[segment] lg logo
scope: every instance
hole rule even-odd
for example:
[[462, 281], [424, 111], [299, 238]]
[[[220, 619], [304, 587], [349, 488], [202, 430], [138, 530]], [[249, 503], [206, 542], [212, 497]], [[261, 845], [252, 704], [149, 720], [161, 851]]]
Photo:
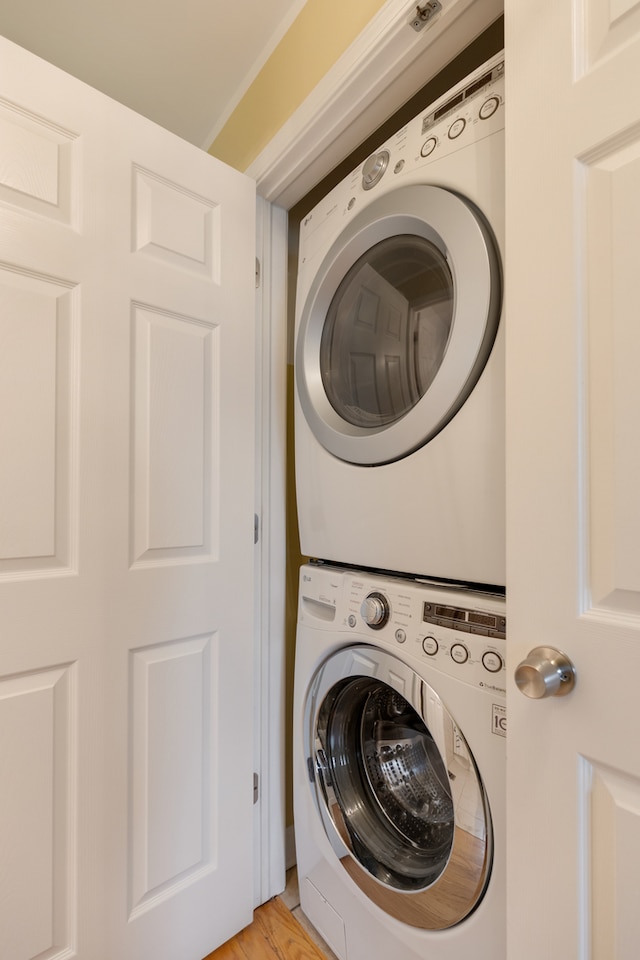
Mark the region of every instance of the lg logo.
[[492, 733], [506, 738], [507, 732], [507, 726], [506, 707], [496, 704], [492, 704]]

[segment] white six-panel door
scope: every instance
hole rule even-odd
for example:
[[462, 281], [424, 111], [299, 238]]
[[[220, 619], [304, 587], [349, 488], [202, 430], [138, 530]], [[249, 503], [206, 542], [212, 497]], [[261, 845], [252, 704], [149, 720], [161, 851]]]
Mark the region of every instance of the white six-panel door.
[[509, 662], [511, 670], [537, 645], [553, 645], [569, 655], [577, 671], [576, 689], [566, 697], [529, 701], [510, 682], [508, 752], [508, 960], [636, 960], [640, 949], [640, 712], [638, 702], [640, 656], [640, 5], [634, 0], [506, 0], [507, 99], [507, 393]]
[[252, 919], [253, 656], [254, 318], [255, 186], [249, 179], [3, 40], [0, 64], [0, 955], [11, 960], [115, 960], [198, 960]]

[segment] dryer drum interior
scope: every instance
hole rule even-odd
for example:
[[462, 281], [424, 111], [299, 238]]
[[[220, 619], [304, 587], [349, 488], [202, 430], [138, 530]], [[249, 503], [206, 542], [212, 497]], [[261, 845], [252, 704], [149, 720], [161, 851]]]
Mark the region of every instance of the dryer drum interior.
[[358, 427], [379, 428], [395, 422], [411, 410], [428, 391], [442, 363], [452, 329], [454, 294], [453, 278], [445, 257], [435, 245], [424, 237], [400, 234], [380, 241], [362, 256], [346, 274], [331, 302], [323, 328], [320, 349], [320, 367], [324, 388], [331, 405], [344, 420]]
[[429, 929], [444, 929], [466, 918], [480, 902], [489, 880], [493, 848], [491, 821], [486, 792], [467, 742], [435, 691], [415, 674], [411, 700], [379, 677], [352, 675], [334, 682], [322, 691], [322, 678], [315, 701], [318, 705], [313, 733], [314, 756], [310, 764], [324, 827], [343, 865], [366, 894], [389, 913], [409, 923]]

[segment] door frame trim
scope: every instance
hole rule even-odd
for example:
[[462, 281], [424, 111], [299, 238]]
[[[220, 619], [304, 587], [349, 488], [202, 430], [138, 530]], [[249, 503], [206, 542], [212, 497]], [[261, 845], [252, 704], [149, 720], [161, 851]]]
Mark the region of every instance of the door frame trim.
[[255, 512], [258, 519], [258, 538], [255, 548], [255, 619], [254, 730], [255, 770], [258, 775], [259, 800], [254, 807], [254, 905], [258, 906], [283, 890], [285, 883], [285, 760], [284, 752], [285, 696], [286, 460], [286, 322], [287, 226], [287, 212], [257, 196], [256, 216], [256, 252], [259, 265], [256, 295], [256, 463]]

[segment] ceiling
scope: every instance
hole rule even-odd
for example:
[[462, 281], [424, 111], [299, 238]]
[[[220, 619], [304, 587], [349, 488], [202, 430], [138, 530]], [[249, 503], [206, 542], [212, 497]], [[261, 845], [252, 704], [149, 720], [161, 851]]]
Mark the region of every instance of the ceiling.
[[0, 4], [0, 34], [4, 36], [198, 146], [206, 150], [266, 60], [302, 8], [306, 0], [249, 0], [245, 3], [229, 0], [21, 0]]

